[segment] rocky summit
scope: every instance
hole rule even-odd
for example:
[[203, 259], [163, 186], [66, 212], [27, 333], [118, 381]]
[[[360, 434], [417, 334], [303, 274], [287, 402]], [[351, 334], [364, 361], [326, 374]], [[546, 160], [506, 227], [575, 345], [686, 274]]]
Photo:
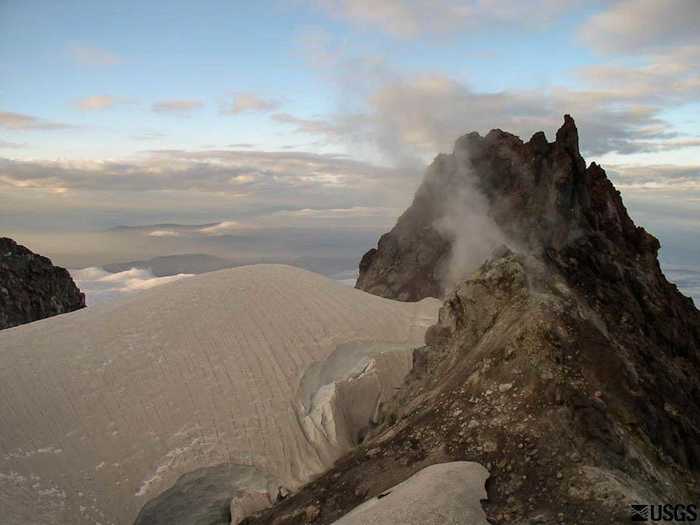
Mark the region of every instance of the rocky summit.
[[553, 143], [548, 143], [543, 132], [538, 132], [527, 142], [500, 130], [493, 130], [484, 137], [476, 133], [470, 133], [458, 139], [452, 155], [439, 154], [429, 168], [412, 204], [390, 232], [381, 237], [377, 248], [367, 252], [362, 259], [356, 287], [377, 295], [413, 302], [427, 296], [444, 297], [451, 267], [462, 273], [451, 277], [452, 285], [475, 269], [496, 246], [504, 242], [523, 251], [543, 253], [553, 250], [559, 252], [581, 241], [621, 244], [623, 250], [636, 253], [653, 265], [659, 245], [657, 240], [632, 223], [617, 192], [607, 178], [603, 169], [594, 163], [587, 167], [579, 152], [578, 135], [574, 121], [568, 114]]
[[85, 307], [85, 298], [75, 284], [67, 270], [53, 265], [50, 259], [34, 253], [25, 247], [8, 238], [0, 238], [0, 330], [79, 309]]
[[[657, 258], [660, 242], [631, 220], [618, 193], [599, 165], [587, 165], [580, 154], [575, 123], [568, 115], [552, 144], [539, 132], [527, 142], [497, 129], [482, 137], [472, 132], [458, 140], [452, 155], [439, 155], [430, 167], [411, 207], [362, 259], [357, 287], [378, 295], [409, 301], [431, 296], [444, 298], [438, 322], [426, 332], [426, 346], [414, 353], [414, 368], [393, 399], [383, 404], [379, 422], [355, 451], [338, 461], [331, 471], [280, 504], [250, 518], [246, 523], [330, 523], [432, 464], [463, 461], [480, 463], [488, 469], [487, 496], [482, 505], [492, 524], [629, 523], [632, 504], [693, 504], [700, 500], [700, 312], [662, 274]], [[454, 196], [467, 207], [467, 213], [454, 206]], [[473, 268], [469, 266], [484, 253], [489, 254]]]

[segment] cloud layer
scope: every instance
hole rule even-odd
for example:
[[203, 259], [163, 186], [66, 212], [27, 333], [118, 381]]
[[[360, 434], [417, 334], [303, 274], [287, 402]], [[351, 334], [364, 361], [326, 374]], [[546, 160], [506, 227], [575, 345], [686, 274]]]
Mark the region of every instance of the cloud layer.
[[[673, 221], [688, 229], [698, 218], [698, 170], [692, 154], [700, 151], [697, 110], [700, 99], [700, 38], [696, 27], [700, 6], [696, 0], [583, 2], [576, 0], [464, 0], [459, 2], [412, 0], [310, 0], [312, 9], [299, 9], [297, 14], [328, 29], [299, 30], [300, 48], [278, 72], [264, 45], [243, 76], [207, 75], [218, 60], [240, 59], [229, 55], [207, 61], [195, 83], [172, 65], [197, 49], [185, 49], [153, 70], [158, 79], [149, 77], [155, 50], [125, 65], [120, 49], [137, 50], [136, 41], [121, 46], [119, 39], [99, 41], [113, 50], [83, 44], [69, 47], [70, 57], [80, 65], [101, 66], [75, 84], [67, 82], [58, 107], [36, 115], [17, 102], [16, 111], [0, 112], [1, 148], [7, 159], [0, 159], [0, 220], [7, 229], [106, 228], [119, 224], [200, 223], [200, 231], [154, 227], [138, 238], [163, 248], [195, 237], [204, 244], [261, 234], [271, 228], [383, 228], [407, 206], [427, 164], [438, 152], [451, 152], [455, 140], [466, 132], [501, 128], [527, 138], [542, 129], [552, 140], [565, 112], [575, 116], [587, 160], [603, 160], [613, 179], [644, 220], [667, 228]], [[83, 110], [79, 127], [60, 122], [71, 104]], [[254, 89], [270, 78], [280, 78], [280, 83], [262, 91]], [[160, 150], [132, 152], [148, 140]], [[187, 126], [173, 126], [173, 116], [188, 116]], [[486, 72], [503, 66], [490, 78], [476, 67], [482, 63]], [[155, 79], [154, 88], [137, 84]], [[22, 100], [18, 89], [8, 100]]]
[[0, 139], [0, 149], [20, 149], [26, 147], [26, 144], [7, 141]]
[[98, 267], [92, 267], [76, 270], [69, 270], [79, 289], [86, 295], [86, 301], [88, 306], [112, 301], [149, 288], [191, 276], [191, 274], [181, 274], [163, 277], [156, 277], [148, 270], [134, 268], [129, 270], [117, 273], [110, 273]]
[[152, 112], [160, 113], [188, 114], [195, 110], [203, 108], [205, 104], [199, 100], [171, 99], [173, 100], [166, 100], [155, 102], [152, 106]]
[[460, 30], [478, 30], [486, 25], [501, 24], [521, 24], [525, 21], [534, 25], [549, 22], [566, 12], [568, 8], [578, 3], [574, 0], [533, 0], [529, 2], [514, 0], [469, 0], [457, 2], [449, 0], [386, 0], [379, 2], [368, 0], [315, 0], [314, 4], [335, 17], [345, 19], [362, 27], [369, 26], [394, 35], [406, 38], [426, 33], [435, 34], [451, 33]]
[[696, 307], [700, 307], [700, 268], [696, 267], [678, 266], [665, 266], [663, 270], [668, 279], [676, 284], [683, 294], [693, 299]]
[[0, 128], [4, 128], [10, 130], [48, 130], [67, 129], [73, 127], [67, 124], [53, 122], [26, 114], [11, 112], [0, 112]]
[[580, 35], [587, 44], [603, 52], [636, 53], [680, 44], [684, 45], [700, 43], [700, 32], [698, 32], [698, 20], [700, 20], [700, 3], [695, 0], [666, 0], [662, 2], [655, 0], [624, 0], [613, 4], [610, 8], [592, 17], [580, 30]]
[[115, 53], [107, 50], [95, 47], [82, 45], [75, 45], [70, 47], [69, 48], [69, 53], [72, 59], [79, 64], [91, 66], [112, 66], [120, 64], [125, 61]]
[[275, 110], [280, 106], [280, 102], [276, 100], [264, 98], [249, 92], [236, 94], [233, 101], [227, 105], [222, 109], [222, 113], [230, 115], [235, 115], [246, 112], [267, 112]]
[[89, 111], [109, 109], [121, 104], [127, 103], [129, 100], [124, 97], [118, 97], [107, 95], [98, 95], [94, 96], [90, 96], [76, 101], [76, 105], [79, 109]]
[[288, 152], [240, 151], [210, 150], [206, 151], [154, 150], [144, 154], [143, 158], [119, 161], [27, 161], [0, 159], [0, 183], [17, 188], [111, 191], [124, 191], [193, 190], [218, 192], [225, 191], [240, 195], [288, 190], [323, 192], [336, 188], [349, 190], [363, 187], [369, 191], [379, 187], [389, 179], [399, 175], [397, 171], [335, 155]]
[[337, 113], [313, 118], [287, 113], [275, 113], [271, 118], [277, 122], [291, 127], [296, 133], [314, 136], [328, 144], [339, 143], [349, 144], [370, 143], [391, 160], [418, 157], [425, 161], [437, 153], [449, 151], [455, 139], [468, 131], [488, 132], [492, 127], [507, 130], [526, 138], [536, 131], [544, 130], [551, 135], [560, 124], [563, 113], [571, 113], [576, 119], [581, 132], [584, 154], [601, 155], [612, 152], [623, 154], [677, 150], [699, 146], [698, 137], [683, 135], [668, 117], [668, 109], [700, 102], [700, 44], [658, 49], [638, 56], [635, 62], [621, 61], [579, 67], [569, 72], [574, 82], [535, 89], [512, 89], [486, 92], [475, 88], [442, 72], [405, 73], [372, 56], [349, 56], [330, 39], [321, 37], [305, 43], [310, 62], [333, 83], [343, 104]]

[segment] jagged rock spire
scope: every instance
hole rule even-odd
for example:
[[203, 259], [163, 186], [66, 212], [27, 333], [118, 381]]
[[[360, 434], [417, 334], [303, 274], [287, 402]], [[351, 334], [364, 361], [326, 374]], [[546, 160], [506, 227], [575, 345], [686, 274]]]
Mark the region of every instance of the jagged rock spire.
[[574, 119], [567, 113], [564, 117], [564, 123], [556, 133], [556, 143], [563, 145], [571, 153], [575, 155], [579, 155], [579, 140], [578, 131]]
[[[458, 139], [451, 155], [439, 155], [429, 168], [411, 207], [401, 216], [393, 230], [381, 237], [377, 249], [370, 250], [362, 259], [357, 287], [378, 295], [412, 301], [428, 296], [443, 296], [446, 286], [445, 275], [463, 272], [465, 276], [476, 267], [456, 268], [455, 241], [461, 242], [460, 249], [478, 251], [486, 244], [497, 244], [503, 241], [531, 252], [559, 251], [575, 239], [596, 233], [607, 242], [618, 244], [638, 254], [650, 253], [654, 261], [658, 244], [655, 239], [633, 224], [617, 192], [598, 165], [587, 167], [580, 154], [578, 131], [573, 118], [565, 114], [563, 124], [556, 134], [556, 142], [548, 143], [543, 132], [535, 133], [526, 144], [516, 136], [501, 130], [493, 130], [483, 137], [476, 133], [469, 133]], [[489, 239], [490, 229], [473, 227], [471, 223], [479, 219], [472, 213], [459, 218], [454, 209], [473, 210], [479, 198], [485, 199], [483, 214], [500, 229], [501, 239]], [[454, 224], [453, 231], [446, 232], [438, 226], [446, 220]], [[465, 196], [464, 203], [454, 202], [459, 195]]]

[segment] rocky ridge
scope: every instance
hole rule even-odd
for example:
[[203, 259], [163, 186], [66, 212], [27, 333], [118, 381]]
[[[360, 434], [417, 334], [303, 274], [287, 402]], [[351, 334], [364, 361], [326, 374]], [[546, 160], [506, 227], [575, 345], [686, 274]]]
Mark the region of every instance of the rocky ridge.
[[[429, 465], [453, 461], [478, 461], [490, 471], [485, 509], [491, 524], [628, 523], [632, 503], [694, 503], [700, 498], [700, 312], [664, 276], [657, 261], [658, 240], [632, 222], [619, 195], [600, 166], [586, 164], [579, 152], [575, 122], [568, 115], [553, 144], [539, 132], [528, 142], [496, 129], [483, 138], [473, 133], [458, 139], [453, 155], [441, 155], [434, 161], [410, 209], [363, 259], [357, 287], [380, 295], [409, 301], [428, 296], [445, 297], [438, 322], [426, 334], [426, 347], [415, 353], [413, 371], [393, 400], [383, 404], [380, 422], [353, 453], [338, 461], [331, 471], [275, 507], [251, 517], [246, 523], [333, 523], [347, 512]], [[481, 267], [449, 288], [445, 279], [455, 241], [435, 226], [448, 210], [442, 204], [463, 187], [476, 188], [484, 194], [491, 217], [510, 247], [498, 247]]]
[[8, 238], [0, 238], [0, 330], [79, 309], [85, 307], [85, 298], [75, 284], [67, 270], [53, 265], [50, 259], [34, 253], [25, 247]]
[[[455, 250], [455, 232], [444, 232], [439, 223], [458, 208], [474, 205], [472, 195], [478, 194], [485, 199], [483, 212], [492, 220], [498, 232], [475, 232], [467, 241], [472, 252], [480, 249], [485, 252], [473, 267], [461, 269], [465, 278], [482, 262], [494, 246], [488, 246], [495, 236], [519, 250], [541, 254], [549, 250], [559, 251], [592, 232], [599, 232], [611, 243], [623, 242], [625, 248], [655, 260], [658, 241], [632, 223], [619, 196], [600, 166], [593, 163], [588, 167], [579, 152], [578, 133], [573, 119], [568, 114], [553, 143], [547, 142], [544, 133], [538, 132], [527, 142], [502, 130], [493, 130], [484, 137], [472, 132], [457, 140], [452, 154], [439, 154], [430, 166], [412, 204], [398, 220], [394, 228], [379, 239], [378, 246], [363, 255], [356, 287], [377, 295], [413, 302], [427, 296], [442, 297], [446, 294], [445, 275]], [[454, 229], [467, 228], [469, 224], [460, 224]], [[462, 203], [455, 196], [466, 195]], [[466, 218], [474, 220], [480, 217], [473, 215]]]

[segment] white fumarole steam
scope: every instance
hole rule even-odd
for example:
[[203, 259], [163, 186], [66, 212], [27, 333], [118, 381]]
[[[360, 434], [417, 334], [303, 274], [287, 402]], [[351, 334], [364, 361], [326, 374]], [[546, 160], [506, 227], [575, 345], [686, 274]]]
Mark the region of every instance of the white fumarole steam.
[[478, 187], [476, 178], [471, 168], [471, 163], [464, 152], [455, 152], [456, 161], [455, 173], [450, 177], [434, 178], [432, 184], [446, 184], [454, 177], [460, 180], [460, 184], [454, 184], [435, 193], [447, 196], [444, 202], [439, 204], [442, 208], [442, 217], [434, 223], [434, 227], [451, 242], [451, 255], [447, 266], [443, 274], [443, 286], [445, 290], [450, 290], [458, 283], [478, 268], [492, 253], [497, 247], [506, 243], [506, 237], [489, 213], [489, 204], [486, 197]]

